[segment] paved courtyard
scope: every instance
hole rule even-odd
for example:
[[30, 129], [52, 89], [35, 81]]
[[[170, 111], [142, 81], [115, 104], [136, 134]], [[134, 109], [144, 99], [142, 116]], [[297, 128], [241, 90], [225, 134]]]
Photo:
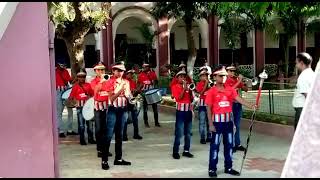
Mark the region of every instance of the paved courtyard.
[[[175, 116], [172, 114], [160, 114], [160, 121], [162, 128], [154, 127], [153, 116], [149, 112], [149, 122], [152, 128], [144, 128], [142, 117], [140, 112], [139, 122], [140, 132], [144, 140], [132, 140], [133, 130], [132, 124], [129, 125], [128, 130], [129, 141], [123, 143], [123, 159], [133, 162], [131, 166], [113, 166], [114, 156], [109, 160], [110, 170], [106, 171], [102, 170], [100, 165], [101, 161], [96, 155], [96, 145], [80, 146], [78, 136], [70, 136], [60, 140], [59, 150], [60, 158], [60, 177], [68, 177], [72, 178], [81, 177], [122, 177], [126, 178], [153, 177], [173, 177], [177, 178], [200, 177], [207, 178], [209, 149], [209, 144], [202, 145], [199, 141], [198, 124], [198, 119], [194, 120], [191, 152], [196, 156], [190, 159], [182, 156], [178, 161], [171, 157], [173, 140]], [[291, 142], [274, 137], [253, 133], [251, 139], [247, 156], [244, 168], [240, 177], [248, 177], [252, 178], [261, 177], [272, 177], [276, 178], [280, 176]], [[223, 144], [221, 143], [219, 155], [218, 172], [218, 177], [235, 177], [223, 173], [223, 161], [224, 163], [223, 150]], [[243, 152], [236, 152], [233, 157], [234, 165], [234, 169], [240, 170]], [[243, 145], [245, 145], [247, 134], [247, 129], [241, 131]], [[112, 140], [111, 151], [114, 155], [114, 141]], [[180, 149], [182, 152], [183, 144], [183, 140], [182, 138]], [[77, 119], [75, 113], [73, 118]], [[66, 119], [66, 112], [63, 117]]]

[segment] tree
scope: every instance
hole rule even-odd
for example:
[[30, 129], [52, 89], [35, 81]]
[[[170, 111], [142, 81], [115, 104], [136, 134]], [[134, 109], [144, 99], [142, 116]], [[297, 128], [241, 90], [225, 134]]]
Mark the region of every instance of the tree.
[[62, 39], [66, 44], [67, 48], [70, 59], [71, 69], [72, 76], [75, 77], [77, 71], [81, 68], [85, 68], [84, 59], [84, 39], [86, 35], [90, 32], [94, 33], [99, 31], [106, 23], [109, 17], [109, 13], [111, 8], [111, 2], [105, 2], [101, 3], [101, 7], [99, 7], [98, 3], [92, 2], [48, 2], [48, 7], [49, 11], [50, 19], [55, 24], [56, 30], [56, 37]]
[[[304, 36], [306, 30], [306, 22], [308, 18], [320, 15], [320, 2], [302, 2], [298, 1], [296, 2], [277, 2], [272, 4], [272, 8], [275, 13], [279, 18], [282, 25], [284, 38], [283, 47], [279, 47], [284, 50], [285, 66], [285, 76], [288, 77], [289, 73], [289, 42], [297, 33]], [[314, 24], [309, 24], [312, 25], [307, 28], [308, 32], [314, 32]], [[272, 33], [272, 31], [268, 31], [275, 35], [275, 39], [279, 39], [279, 33], [277, 34]], [[273, 26], [269, 29], [280, 29]]]
[[207, 7], [208, 3], [204, 2], [185, 1], [181, 2], [157, 2], [154, 7], [151, 11], [152, 14], [158, 19], [165, 16], [170, 17], [168, 18], [173, 17], [177, 19], [182, 19], [184, 22], [186, 26], [185, 25], [187, 43], [188, 49], [188, 58], [187, 65], [188, 73], [192, 78], [193, 76], [193, 69], [194, 65], [197, 55], [197, 51], [195, 45], [193, 30], [192, 23], [195, 19], [199, 19], [207, 16]]

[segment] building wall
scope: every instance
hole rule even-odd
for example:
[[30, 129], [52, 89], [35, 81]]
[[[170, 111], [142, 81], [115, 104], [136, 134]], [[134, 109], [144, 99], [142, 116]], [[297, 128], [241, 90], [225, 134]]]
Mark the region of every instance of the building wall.
[[20, 2], [0, 42], [1, 66], [0, 74], [1, 80], [0, 86], [1, 90], [0, 97], [1, 101], [0, 110], [1, 123], [0, 138], [1, 145], [0, 152], [0, 177], [55, 177], [54, 164], [54, 154], [53, 125], [52, 121], [54, 117], [53, 108], [55, 103], [55, 99], [52, 93], [52, 78], [50, 72], [53, 68], [49, 60], [48, 37], [48, 26], [47, 7], [46, 3], [40, 2]]

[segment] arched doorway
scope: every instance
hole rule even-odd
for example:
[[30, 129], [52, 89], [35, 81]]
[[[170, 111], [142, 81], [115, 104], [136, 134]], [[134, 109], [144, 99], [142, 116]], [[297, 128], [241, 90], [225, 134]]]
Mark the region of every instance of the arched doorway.
[[[152, 25], [136, 17], [129, 17], [121, 21], [116, 31], [116, 35], [114, 45], [115, 43], [115, 60], [117, 61], [124, 60], [128, 66], [132, 66], [134, 64], [142, 65], [142, 61], [148, 61], [153, 67], [157, 67], [156, 56], [156, 50], [154, 46], [148, 48], [148, 43], [146, 38], [148, 38], [148, 33], [141, 31], [141, 27], [143, 30], [147, 30]], [[153, 31], [151, 30], [148, 32], [153, 33]]]
[[[169, 22], [169, 28], [168, 28], [170, 33], [169, 38], [169, 49], [170, 63], [173, 64], [180, 64], [181, 62], [182, 61], [187, 62], [188, 56], [188, 51], [186, 35], [185, 24], [183, 20], [181, 19], [177, 20], [173, 19], [170, 19]], [[208, 38], [208, 24], [206, 20], [204, 19], [200, 19], [202, 20], [195, 20], [192, 25], [193, 27], [195, 46], [197, 50], [197, 58], [195, 62], [195, 67], [202, 66], [207, 58]]]
[[[127, 46], [128, 64], [129, 65], [135, 62], [140, 65], [142, 64], [142, 59], [146, 60], [149, 58], [149, 62], [154, 69], [158, 72], [159, 71], [158, 48], [157, 42], [158, 44], [157, 35], [153, 39], [152, 47], [148, 56], [146, 52], [147, 48], [146, 49], [146, 44], [142, 34], [137, 30], [137, 27], [141, 27], [145, 23], [149, 25], [150, 32], [154, 32], [158, 30], [158, 24], [154, 17], [150, 14], [148, 10], [141, 8], [134, 8], [136, 7], [128, 8], [127, 9], [122, 11], [120, 9], [116, 14], [112, 22], [114, 46], [114, 50], [115, 60], [117, 60], [117, 56], [121, 52], [117, 50], [120, 49], [120, 44], [125, 47]], [[121, 43], [121, 41], [125, 42], [127, 43]]]

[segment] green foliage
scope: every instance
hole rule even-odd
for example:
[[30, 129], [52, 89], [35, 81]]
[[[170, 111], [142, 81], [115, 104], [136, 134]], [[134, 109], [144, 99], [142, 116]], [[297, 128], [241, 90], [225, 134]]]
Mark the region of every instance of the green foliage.
[[207, 16], [207, 2], [184, 1], [183, 1], [181, 2], [157, 2], [151, 12], [156, 18], [160, 18], [164, 16], [173, 17], [178, 18], [176, 19], [182, 18], [183, 20], [188, 19], [199, 19]]
[[134, 27], [142, 36], [144, 39], [147, 45], [148, 50], [152, 49], [153, 39], [154, 41], [155, 36], [154, 32], [150, 29], [151, 24], [149, 23], [144, 23], [140, 26]]
[[[279, 115], [272, 114], [260, 112], [256, 112], [255, 120], [264, 122], [268, 122], [273, 123], [287, 125], [293, 125], [294, 121], [293, 117], [291, 117]], [[252, 113], [254, 112], [245, 110], [243, 111], [243, 115], [242, 117], [247, 119], [251, 119]]]
[[109, 17], [109, 12], [111, 7], [110, 3], [102, 3], [101, 7], [99, 7], [99, 4], [95, 2], [48, 2], [48, 5], [50, 18], [54, 23], [58, 32], [61, 38], [71, 38], [67, 36], [82, 36], [84, 35], [78, 32], [87, 31], [87, 29], [92, 29], [98, 31], [103, 27]]

